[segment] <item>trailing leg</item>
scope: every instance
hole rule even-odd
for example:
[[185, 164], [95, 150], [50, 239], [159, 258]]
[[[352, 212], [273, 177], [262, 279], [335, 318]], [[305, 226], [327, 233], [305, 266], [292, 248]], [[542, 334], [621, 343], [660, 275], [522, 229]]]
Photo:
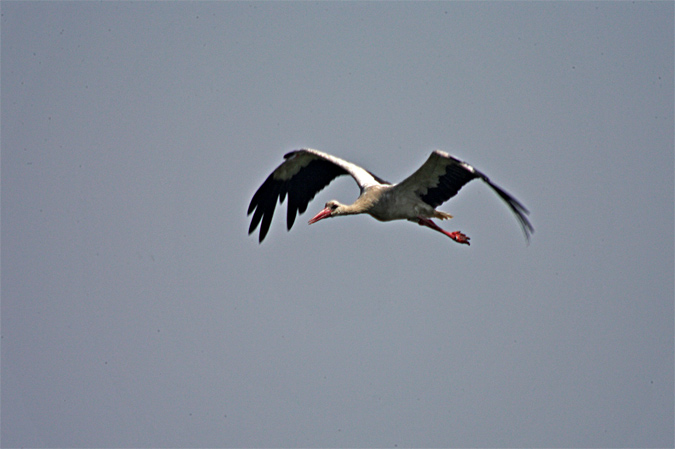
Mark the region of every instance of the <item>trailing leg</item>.
[[442, 233], [457, 242], [457, 243], [470, 245], [469, 240], [471, 239], [460, 231], [450, 232], [444, 230], [437, 225], [429, 219], [424, 217], [419, 216], [415, 219], [410, 221], [415, 221], [421, 226], [425, 226]]

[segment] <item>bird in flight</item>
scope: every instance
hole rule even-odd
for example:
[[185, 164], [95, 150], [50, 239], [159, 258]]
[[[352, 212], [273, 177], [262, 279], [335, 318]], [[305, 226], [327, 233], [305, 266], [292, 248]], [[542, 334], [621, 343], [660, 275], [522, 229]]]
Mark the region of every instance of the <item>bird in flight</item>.
[[534, 229], [527, 217], [529, 211], [517, 200], [472, 166], [442, 151], [434, 151], [420, 168], [400, 183], [391, 184], [359, 166], [332, 155], [313, 149], [302, 149], [286, 153], [284, 162], [273, 171], [255, 193], [248, 208], [248, 215], [253, 214], [248, 234], [252, 234], [260, 224], [259, 243], [264, 240], [269, 230], [277, 202], [282, 203], [288, 198], [287, 229], [291, 229], [297, 215], [305, 212], [310, 201], [336, 177], [349, 174], [360, 187], [360, 194], [354, 203], [347, 205], [334, 200], [328, 201], [320, 212], [309, 220], [309, 225], [330, 217], [367, 213], [379, 221], [407, 220], [440, 232], [458, 243], [469, 245], [470, 238], [459, 231], [449, 232], [439, 227], [431, 218], [442, 220], [453, 218], [450, 214], [434, 209], [452, 197], [467, 183], [475, 179], [480, 179], [493, 189], [512, 211], [519, 223], [528, 242]]

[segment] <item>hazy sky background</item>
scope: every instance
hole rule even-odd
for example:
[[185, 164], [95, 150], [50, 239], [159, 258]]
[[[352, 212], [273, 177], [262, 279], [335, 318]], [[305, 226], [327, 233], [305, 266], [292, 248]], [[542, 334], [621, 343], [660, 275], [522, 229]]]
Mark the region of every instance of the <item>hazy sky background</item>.
[[[1, 2], [2, 184], [2, 447], [243, 447], [302, 446], [673, 447], [674, 225], [673, 2], [319, 2]], [[287, 151], [309, 146], [352, 160], [394, 183], [416, 170], [436, 147], [470, 162], [528, 206], [536, 232], [529, 247], [509, 210], [488, 187], [476, 181], [440, 209], [456, 216], [443, 227], [470, 235], [472, 246], [462, 246], [433, 231], [406, 222], [380, 223], [366, 216], [305, 223], [329, 198], [351, 203], [359, 192], [351, 179], [337, 180], [317, 197], [289, 234], [285, 230], [285, 208], [278, 211], [266, 242], [247, 235], [246, 209], [253, 193]]]

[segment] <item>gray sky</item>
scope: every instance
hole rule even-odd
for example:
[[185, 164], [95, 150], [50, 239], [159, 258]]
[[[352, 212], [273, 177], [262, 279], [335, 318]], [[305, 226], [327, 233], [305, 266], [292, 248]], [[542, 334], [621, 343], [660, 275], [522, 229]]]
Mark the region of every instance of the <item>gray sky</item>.
[[[673, 447], [673, 339], [674, 331], [673, 2], [342, 3], [202, 2], [2, 2], [2, 315], [2, 446], [63, 447], [481, 446]], [[413, 172], [436, 147], [470, 162], [528, 206], [536, 232], [529, 247], [509, 210], [487, 186], [476, 181], [440, 209], [456, 216], [443, 227], [468, 233], [473, 245], [462, 246], [433, 231], [406, 222], [380, 223], [366, 216], [305, 223], [329, 199], [353, 202], [359, 191], [351, 179], [339, 179], [317, 196], [289, 234], [285, 229], [285, 208], [278, 211], [266, 242], [247, 236], [246, 209], [253, 193], [287, 151], [310, 146], [351, 160], [395, 183]]]

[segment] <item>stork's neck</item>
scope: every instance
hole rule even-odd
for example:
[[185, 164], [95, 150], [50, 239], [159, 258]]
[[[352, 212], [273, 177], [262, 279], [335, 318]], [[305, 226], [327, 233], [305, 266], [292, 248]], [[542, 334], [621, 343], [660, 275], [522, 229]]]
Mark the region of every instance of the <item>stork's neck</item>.
[[339, 209], [341, 215], [349, 215], [366, 213], [370, 213], [372, 209], [378, 202], [386, 190], [383, 186], [377, 186], [365, 190], [352, 205], [342, 205]]
[[338, 208], [334, 211], [333, 215], [335, 216], [360, 214], [365, 212], [362, 207], [358, 200], [351, 204], [339, 204]]

